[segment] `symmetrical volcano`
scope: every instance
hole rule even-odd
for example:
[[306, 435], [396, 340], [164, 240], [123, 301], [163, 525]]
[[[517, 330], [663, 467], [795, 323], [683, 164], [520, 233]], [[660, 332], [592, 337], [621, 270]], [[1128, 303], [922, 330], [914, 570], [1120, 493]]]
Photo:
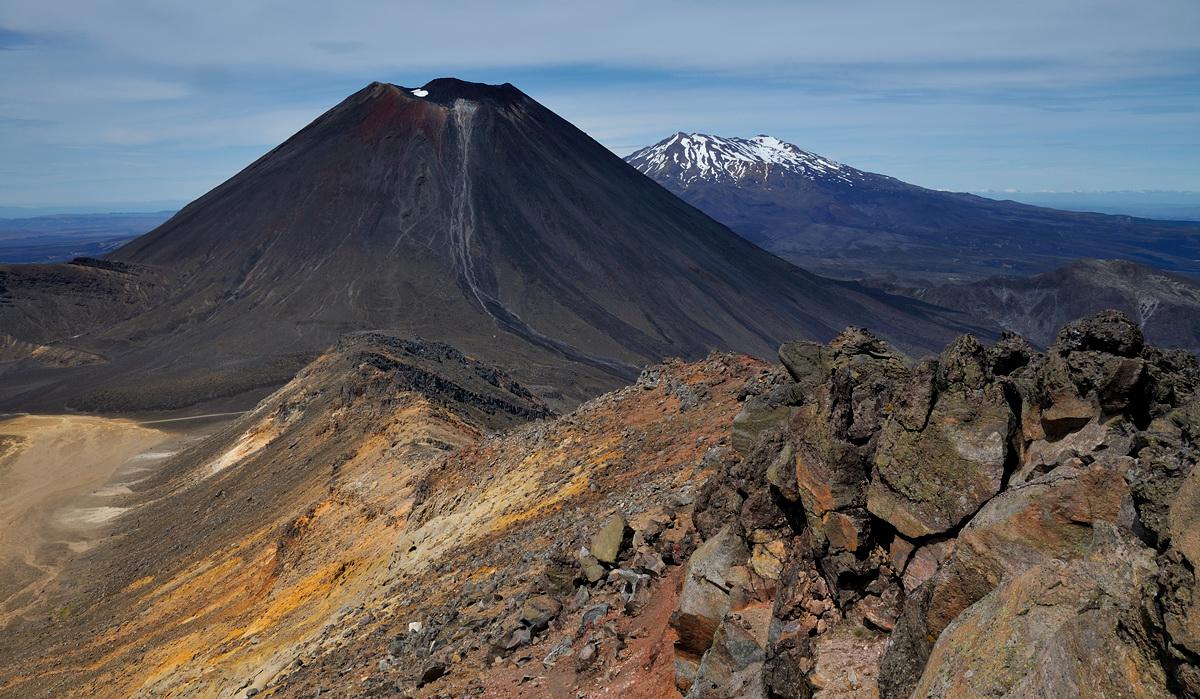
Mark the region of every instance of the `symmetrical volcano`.
[[566, 406], [619, 383], [663, 356], [697, 357], [715, 347], [769, 356], [785, 338], [827, 339], [848, 324], [869, 325], [908, 351], [938, 347], [965, 326], [954, 314], [916, 302], [811, 275], [759, 249], [656, 185], [592, 139], [509, 84], [496, 87], [441, 78], [415, 90], [377, 82], [369, 85], [155, 230], [107, 256], [110, 262], [165, 270], [172, 294], [142, 314], [71, 340], [72, 344], [113, 360], [107, 367], [72, 370], [69, 387], [42, 372], [38, 390], [64, 397], [89, 392], [73, 404], [90, 409], [170, 408], [284, 382], [297, 367], [346, 332], [366, 329], [408, 332], [451, 344], [509, 371], [531, 389]]

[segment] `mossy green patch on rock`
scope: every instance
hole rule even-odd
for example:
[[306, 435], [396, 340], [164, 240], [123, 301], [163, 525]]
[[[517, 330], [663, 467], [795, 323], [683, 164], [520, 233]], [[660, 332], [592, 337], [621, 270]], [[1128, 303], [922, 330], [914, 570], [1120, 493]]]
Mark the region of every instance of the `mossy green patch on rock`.
[[924, 430], [909, 431], [897, 420], [889, 420], [881, 433], [875, 459], [876, 479], [872, 482], [868, 496], [868, 508], [908, 537], [926, 536], [947, 531], [975, 512], [1000, 490], [1010, 435], [1015, 422], [1000, 387], [994, 384], [978, 391], [953, 391], [939, 395]]

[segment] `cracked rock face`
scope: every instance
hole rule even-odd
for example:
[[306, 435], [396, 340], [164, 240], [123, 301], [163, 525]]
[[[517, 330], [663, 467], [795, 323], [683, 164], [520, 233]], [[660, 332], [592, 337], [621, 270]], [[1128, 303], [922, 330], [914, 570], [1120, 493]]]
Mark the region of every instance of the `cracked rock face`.
[[[826, 346], [789, 342], [779, 354], [795, 383], [747, 405], [738, 421], [756, 427], [735, 444], [744, 460], [704, 486], [715, 501], [748, 500], [767, 489], [788, 522], [785, 563], [774, 583], [773, 623], [763, 662], [764, 686], [769, 697], [850, 696], [959, 696], [1123, 692], [1146, 696], [1195, 695], [1199, 675], [1194, 667], [1197, 608], [1190, 528], [1197, 422], [1195, 390], [1200, 368], [1193, 356], [1148, 347], [1133, 321], [1113, 311], [1071, 322], [1044, 356], [1011, 334], [991, 349], [964, 335], [935, 358], [913, 364], [857, 327]], [[887, 639], [857, 686], [828, 685], [828, 665], [843, 629], [886, 635]], [[735, 508], [717, 508], [696, 515], [732, 524], [746, 536], [754, 525]], [[1108, 671], [1113, 665], [1138, 669], [1129, 682]], [[1022, 621], [1020, 610], [1037, 607], [1046, 613]], [[1010, 658], [1006, 665], [983, 662], [992, 656]], [[996, 642], [1004, 653], [987, 650]]]

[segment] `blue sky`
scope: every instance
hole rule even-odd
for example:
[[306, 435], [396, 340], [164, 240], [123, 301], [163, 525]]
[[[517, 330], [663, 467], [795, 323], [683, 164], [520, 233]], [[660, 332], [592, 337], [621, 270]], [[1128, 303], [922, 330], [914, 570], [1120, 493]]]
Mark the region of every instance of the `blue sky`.
[[847, 164], [933, 188], [958, 190], [1087, 191], [1132, 190], [1200, 191], [1200, 1], [1014, 0], [1000, 4], [931, 0], [857, 0], [633, 2], [430, 2], [210, 0], [204, 3], [157, 0], [6, 0], [0, 4], [0, 207], [91, 207], [112, 210], [174, 205], [195, 199], [372, 79], [414, 87], [444, 75], [491, 83], [511, 82], [621, 155], [682, 130], [745, 137], [765, 132]]

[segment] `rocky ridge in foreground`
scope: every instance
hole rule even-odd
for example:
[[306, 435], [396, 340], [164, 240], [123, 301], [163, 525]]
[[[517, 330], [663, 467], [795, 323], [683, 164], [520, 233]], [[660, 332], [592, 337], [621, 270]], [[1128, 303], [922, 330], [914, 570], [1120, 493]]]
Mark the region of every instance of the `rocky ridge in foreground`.
[[[119, 540], [89, 554], [107, 575], [101, 584], [82, 566], [46, 609], [79, 608], [5, 628], [0, 693], [42, 696], [312, 697], [316, 696], [751, 697], [1200, 696], [1195, 527], [1200, 501], [1200, 472], [1193, 472], [1200, 429], [1199, 364], [1190, 353], [1150, 348], [1129, 318], [1108, 312], [1069, 323], [1044, 355], [1012, 335], [989, 348], [963, 335], [936, 357], [915, 363], [860, 328], [849, 328], [828, 345], [798, 341], [781, 347], [782, 368], [730, 353], [650, 367], [634, 385], [599, 398], [556, 420], [511, 381], [445, 347], [369, 335], [346, 340], [227, 432], [166, 468]], [[155, 513], [176, 518], [171, 526], [145, 531]]]
[[[711, 516], [735, 542], [775, 540], [787, 546], [786, 562], [776, 581], [769, 628], [754, 637], [762, 664], [752, 672], [770, 697], [872, 696], [876, 682], [880, 697], [1071, 696], [1197, 696], [1195, 582], [1188, 522], [1196, 515], [1195, 439], [1200, 435], [1200, 405], [1194, 396], [1199, 367], [1193, 355], [1147, 347], [1138, 326], [1117, 312], [1106, 312], [1068, 324], [1044, 356], [1013, 335], [989, 349], [963, 335], [937, 357], [912, 366], [871, 335], [851, 328], [828, 346], [789, 342], [779, 354], [796, 382], [751, 400], [734, 423], [734, 445], [745, 459], [707, 484], [698, 501], [697, 522]], [[683, 655], [676, 676], [693, 697], [739, 696], [708, 677], [749, 672], [719, 644], [737, 604], [733, 593], [709, 608], [712, 644]], [[826, 657], [839, 655], [839, 629], [886, 635], [856, 677]], [[776, 508], [754, 506], [767, 492]], [[747, 558], [734, 554], [732, 568]]]

